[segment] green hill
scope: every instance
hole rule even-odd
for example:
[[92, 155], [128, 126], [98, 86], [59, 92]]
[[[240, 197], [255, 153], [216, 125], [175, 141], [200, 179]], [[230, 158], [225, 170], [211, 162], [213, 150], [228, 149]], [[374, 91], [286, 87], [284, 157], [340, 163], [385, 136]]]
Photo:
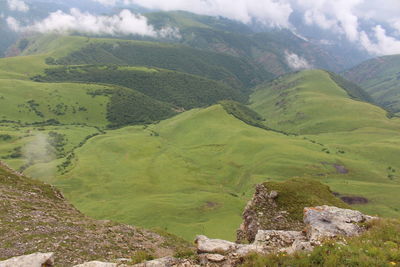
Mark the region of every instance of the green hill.
[[400, 55], [395, 55], [393, 56], [386, 56], [366, 61], [344, 73], [345, 77], [358, 84], [372, 96], [377, 103], [394, 113], [400, 113]]
[[358, 207], [362, 210], [392, 216], [399, 216], [397, 191], [400, 187], [396, 171], [399, 167], [396, 157], [400, 141], [396, 131], [383, 130], [371, 134], [368, 128], [355, 133], [348, 132], [309, 136], [288, 136], [251, 126], [227, 113], [222, 106], [217, 105], [204, 109], [195, 109], [148, 127], [128, 127], [93, 138], [84, 146], [77, 150], [69, 172], [52, 180], [80, 210], [92, 216], [150, 227], [160, 227], [191, 240], [195, 234], [204, 234], [214, 237], [232, 239], [240, 221], [241, 212], [253, 192], [253, 185], [270, 179], [279, 180], [295, 177], [310, 177], [324, 182], [343, 195], [367, 197], [370, 203]]
[[[173, 118], [148, 127], [127, 127], [92, 139], [77, 152], [70, 172], [53, 180], [79, 209], [96, 218], [104, 218], [151, 227], [163, 227], [168, 231], [192, 240], [195, 234], [205, 234], [216, 237], [233, 239], [234, 232], [240, 223], [240, 216], [245, 204], [252, 193], [254, 184], [265, 181], [269, 177], [279, 179], [301, 175], [315, 175], [319, 173], [335, 172], [333, 167], [327, 168], [317, 162], [324, 161], [334, 164], [335, 158], [321, 151], [320, 146], [305, 141], [301, 138], [292, 138], [248, 125], [225, 112], [226, 111], [219, 105], [203, 109], [190, 110]], [[290, 164], [290, 168], [282, 168], [286, 163]], [[313, 161], [319, 167], [311, 167]], [[97, 208], [101, 202], [102, 209]]]
[[270, 79], [274, 76], [264, 70], [256, 64], [252, 63], [245, 59], [224, 54], [196, 49], [184, 45], [138, 41], [125, 41], [117, 39], [86, 38], [84, 37], [67, 37], [59, 36], [49, 35], [32, 38], [23, 55], [40, 54], [48, 54], [50, 63], [54, 64], [67, 65], [98, 64], [102, 65], [109, 64], [155, 67], [193, 74], [215, 80], [222, 81], [231, 86], [244, 90], [264, 80]]
[[[266, 119], [266, 124], [271, 128], [291, 133], [302, 134], [310, 134], [329, 133], [348, 131], [354, 131], [361, 128], [370, 127], [389, 129], [395, 131], [399, 129], [399, 120], [388, 120], [386, 111], [372, 104], [360, 100], [369, 100], [359, 93], [361, 91], [349, 91], [349, 88], [335, 82], [339, 80], [327, 72], [319, 70], [310, 70], [287, 75], [275, 80], [268, 84], [259, 86], [251, 97], [251, 107]], [[359, 97], [354, 97], [358, 93]]]

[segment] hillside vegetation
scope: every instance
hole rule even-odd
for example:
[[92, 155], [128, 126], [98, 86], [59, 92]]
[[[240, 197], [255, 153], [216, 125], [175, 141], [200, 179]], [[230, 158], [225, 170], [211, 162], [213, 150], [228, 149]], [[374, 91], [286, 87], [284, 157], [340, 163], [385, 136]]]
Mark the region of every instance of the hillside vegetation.
[[344, 73], [345, 77], [354, 82], [359, 84], [364, 89], [373, 97], [376, 102], [394, 113], [400, 113], [400, 55], [394, 55], [392, 56], [386, 56], [366, 61]]
[[[367, 129], [351, 135], [346, 132], [337, 135], [299, 136], [288, 136], [252, 126], [227, 113], [222, 106], [218, 105], [203, 109], [192, 110], [148, 127], [127, 127], [92, 139], [76, 152], [71, 171], [53, 180], [79, 209], [96, 218], [105, 218], [150, 227], [158, 226], [191, 240], [195, 234], [205, 234], [213, 237], [233, 239], [234, 233], [240, 223], [240, 215], [253, 190], [253, 185], [270, 179], [279, 180], [295, 177], [311, 177], [327, 184], [342, 195], [367, 197], [370, 203], [357, 207], [367, 212], [399, 217], [397, 191], [400, 187], [396, 169], [400, 168], [397, 161], [398, 147], [400, 141], [395, 132], [385, 130], [370, 137]], [[102, 209], [96, 209], [100, 202]]]
[[136, 90], [148, 96], [158, 100], [173, 104], [174, 106], [186, 109], [214, 104], [221, 100], [227, 99], [231, 99], [244, 102], [247, 98], [241, 91], [218, 82], [197, 76], [177, 72], [158, 69], [148, 69], [144, 68], [140, 69], [123, 67], [109, 66], [70, 66], [66, 67], [46, 69], [46, 76], [37, 76], [32, 79], [36, 81], [53, 82], [64, 82], [69, 81], [85, 83], [97, 83], [112, 84], [122, 86]]
[[214, 80], [222, 81], [226, 84], [243, 90], [253, 86], [262, 81], [272, 78], [272, 75], [265, 71], [256, 64], [251, 63], [244, 59], [223, 54], [195, 49], [186, 46], [178, 45], [133, 41], [128, 41], [94, 39], [81, 48], [71, 52], [66, 56], [56, 59], [48, 58], [52, 64], [67, 65], [96, 64], [111, 64], [155, 67], [177, 71], [205, 77]]

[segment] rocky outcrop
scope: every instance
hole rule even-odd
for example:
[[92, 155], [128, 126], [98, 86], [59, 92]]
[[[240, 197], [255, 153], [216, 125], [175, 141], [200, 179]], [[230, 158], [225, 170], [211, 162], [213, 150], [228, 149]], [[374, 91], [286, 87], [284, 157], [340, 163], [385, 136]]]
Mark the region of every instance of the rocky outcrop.
[[254, 244], [260, 247], [264, 247], [264, 250], [274, 251], [290, 247], [296, 241], [306, 241], [306, 237], [302, 232], [298, 231], [291, 231], [263, 230], [259, 230], [255, 238]]
[[373, 217], [365, 215], [358, 211], [347, 209], [341, 209], [336, 207], [326, 206], [319, 206], [311, 208], [304, 208], [304, 222], [306, 225], [306, 230], [307, 238], [312, 241], [341, 236], [353, 236], [358, 235], [365, 230], [359, 224], [375, 218]]
[[329, 205], [344, 208], [350, 207], [332, 194], [328, 186], [324, 185], [317, 181], [309, 179], [302, 179], [298, 178], [279, 183], [275, 182], [269, 182], [257, 185], [252, 200], [248, 202], [243, 213], [243, 222], [237, 232], [237, 243], [243, 243], [254, 242], [256, 236], [259, 230], [273, 230], [296, 231], [302, 231], [305, 226], [303, 219], [303, 211], [304, 207], [308, 207], [324, 205]]
[[54, 253], [35, 253], [33, 254], [16, 257], [14, 257], [5, 261], [1, 261], [0, 263], [0, 267], [50, 267], [54, 266]]
[[218, 239], [210, 239], [205, 236], [197, 236], [196, 243], [202, 264], [206, 265], [211, 262], [218, 262], [220, 266], [231, 266], [236, 264], [240, 258], [252, 252], [263, 254], [268, 254], [280, 252], [284, 252], [290, 254], [301, 251], [311, 251], [316, 245], [320, 245], [322, 241], [331, 238], [342, 236], [353, 236], [361, 234], [365, 229], [358, 224], [377, 218], [365, 215], [358, 211], [347, 209], [343, 209], [327, 205], [308, 208], [304, 208], [304, 223], [305, 227], [303, 231], [265, 230], [258, 230], [251, 245], [240, 244]]
[[253, 242], [259, 229], [297, 229], [302, 227], [301, 222], [295, 225], [287, 220], [287, 212], [278, 208], [278, 204], [275, 201], [280, 194], [276, 191], [270, 191], [262, 184], [256, 185], [256, 190], [252, 200], [248, 202], [242, 216], [243, 216], [243, 222], [237, 232], [237, 241], [240, 242], [246, 241]]

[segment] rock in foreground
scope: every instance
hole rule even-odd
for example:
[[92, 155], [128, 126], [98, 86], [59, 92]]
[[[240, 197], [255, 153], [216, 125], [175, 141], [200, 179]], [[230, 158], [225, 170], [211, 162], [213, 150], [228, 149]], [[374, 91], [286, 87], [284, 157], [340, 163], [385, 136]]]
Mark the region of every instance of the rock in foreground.
[[302, 179], [298, 178], [281, 182], [267, 182], [256, 186], [256, 190], [251, 201], [247, 205], [243, 213], [243, 222], [237, 232], [237, 240], [239, 243], [244, 242], [253, 242], [259, 230], [273, 230], [296, 231], [302, 231], [305, 226], [303, 219], [303, 211], [304, 207], [309, 207], [327, 205], [343, 208], [350, 208], [347, 204], [335, 197], [329, 187], [317, 181], [309, 179]]
[[215, 239], [210, 239], [204, 236], [198, 236], [196, 240], [197, 247], [203, 263], [205, 265], [211, 262], [218, 262], [224, 266], [231, 266], [236, 264], [240, 258], [252, 252], [263, 254], [268, 254], [282, 252], [290, 254], [301, 251], [311, 251], [316, 245], [320, 245], [322, 241], [330, 238], [334, 238], [342, 236], [355, 236], [361, 234], [365, 229], [358, 224], [366, 222], [376, 218], [365, 215], [358, 211], [330, 206], [325, 205], [309, 208], [304, 208], [304, 219], [305, 231], [265, 230], [258, 230], [253, 243], [248, 245], [235, 243], [223, 240]]
[[36, 253], [34, 254], [20, 256], [9, 259], [5, 261], [0, 262], [0, 267], [50, 267], [54, 265], [54, 253]]

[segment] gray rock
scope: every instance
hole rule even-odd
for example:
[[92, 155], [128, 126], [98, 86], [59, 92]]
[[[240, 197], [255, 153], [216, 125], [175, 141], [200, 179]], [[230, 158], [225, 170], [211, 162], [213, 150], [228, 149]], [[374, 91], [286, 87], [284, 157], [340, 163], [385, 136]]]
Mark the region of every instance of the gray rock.
[[226, 254], [236, 250], [237, 246], [238, 245], [234, 243], [229, 241], [217, 239], [210, 239], [203, 235], [198, 235], [195, 241], [196, 245], [197, 243], [197, 248], [199, 253], [209, 253]]
[[312, 251], [314, 248], [313, 244], [311, 242], [299, 240], [295, 240], [290, 248], [288, 248], [281, 251], [283, 251], [289, 254], [292, 254], [296, 252], [303, 251]]
[[216, 263], [224, 261], [226, 258], [225, 256], [218, 254], [207, 254], [206, 256], [208, 261], [214, 262], [218, 262]]
[[269, 198], [272, 199], [276, 199], [278, 196], [279, 195], [277, 191], [271, 191], [269, 194]]
[[1, 261], [0, 263], [0, 267], [49, 267], [54, 266], [54, 253], [33, 253], [35, 254], [26, 255], [12, 258], [5, 261]]
[[117, 267], [117, 264], [115, 263], [111, 263], [96, 261], [90, 261], [92, 262], [88, 262], [81, 264], [73, 266], [75, 267]]
[[250, 244], [248, 245], [238, 245], [237, 249], [234, 253], [238, 256], [242, 257], [247, 255], [250, 253], [255, 253], [264, 254], [266, 253], [265, 248], [265, 247], [261, 245]]
[[304, 208], [304, 223], [306, 224], [307, 236], [310, 241], [314, 241], [340, 236], [352, 236], [359, 235], [363, 230], [363, 228], [356, 224], [370, 220], [374, 217], [367, 216], [356, 210], [344, 209], [324, 205], [326, 206], [319, 206], [311, 208]]
[[146, 262], [133, 265], [133, 267], [167, 267], [176, 266], [174, 265], [180, 266], [180, 260], [176, 258], [170, 257], [166, 257], [162, 258], [149, 261], [146, 261]]

